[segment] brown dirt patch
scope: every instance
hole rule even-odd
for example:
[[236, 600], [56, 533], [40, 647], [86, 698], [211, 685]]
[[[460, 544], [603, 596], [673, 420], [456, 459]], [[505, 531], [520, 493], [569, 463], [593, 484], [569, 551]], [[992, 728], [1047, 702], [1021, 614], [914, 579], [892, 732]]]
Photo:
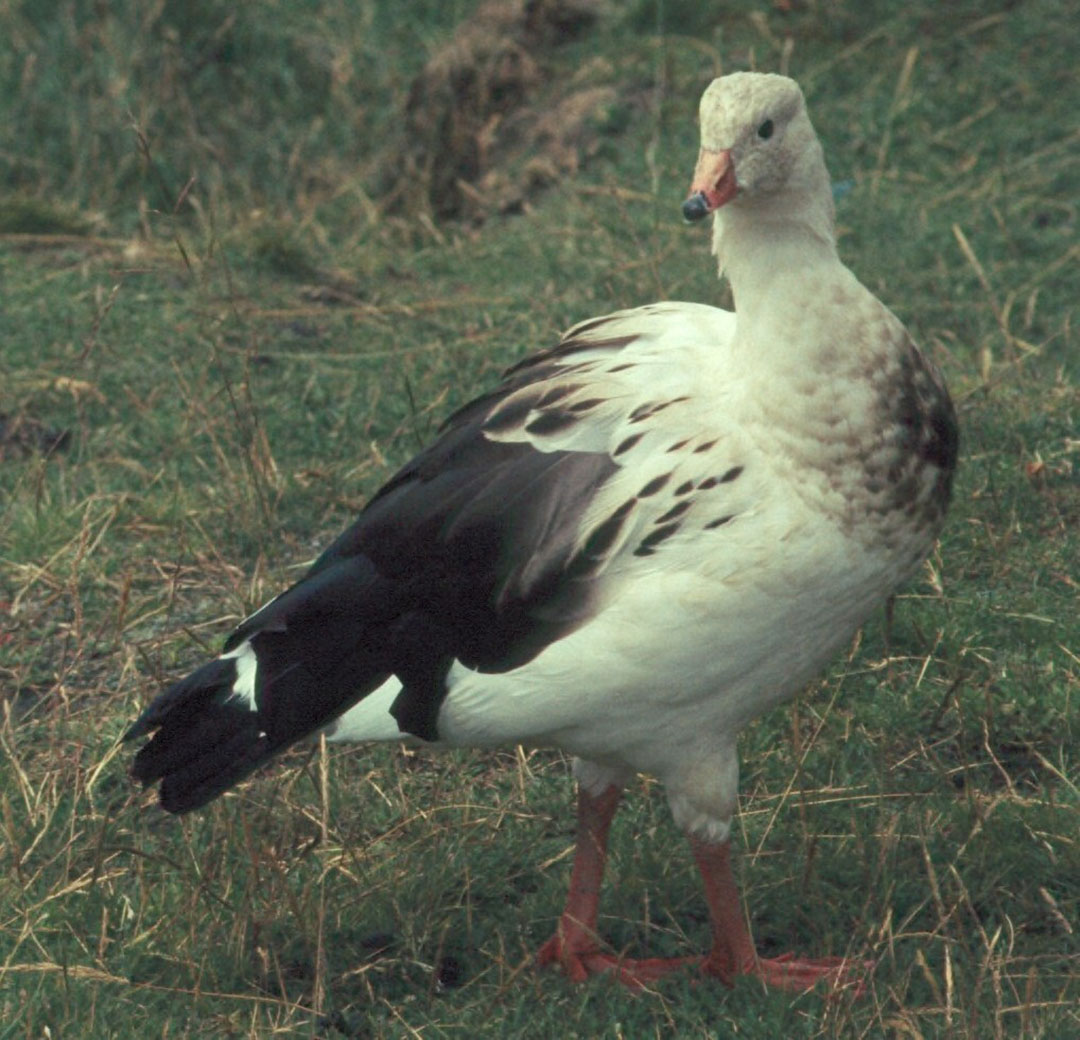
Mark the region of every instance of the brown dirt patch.
[[597, 149], [598, 125], [604, 123], [617, 97], [614, 88], [576, 75], [570, 82], [556, 83], [553, 60], [556, 50], [596, 25], [601, 8], [597, 0], [499, 0], [483, 4], [457, 30], [447, 45], [433, 55], [411, 86], [403, 115], [403, 134], [389, 149], [382, 165], [384, 190], [392, 210], [420, 209], [439, 219], [481, 220], [490, 213], [519, 211], [532, 195], [579, 168]]

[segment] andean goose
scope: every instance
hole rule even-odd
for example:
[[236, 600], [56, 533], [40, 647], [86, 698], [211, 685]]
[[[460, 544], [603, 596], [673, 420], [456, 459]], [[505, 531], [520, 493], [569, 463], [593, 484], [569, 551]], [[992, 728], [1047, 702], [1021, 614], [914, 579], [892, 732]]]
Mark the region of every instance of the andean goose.
[[436, 442], [399, 470], [300, 581], [240, 624], [219, 656], [161, 694], [129, 729], [128, 739], [154, 734], [135, 756], [133, 774], [147, 784], [160, 782], [160, 804], [177, 814], [202, 806], [299, 739], [324, 731], [333, 740], [413, 740], [439, 746], [549, 745], [572, 753], [579, 787], [577, 846], [567, 907], [538, 959], [559, 964], [573, 980], [606, 970], [630, 984], [647, 982], [687, 959], [632, 961], [603, 952], [595, 930], [607, 832], [624, 784], [638, 771], [659, 777], [700, 868], [712, 923], [712, 951], [694, 962], [725, 981], [742, 972], [795, 990], [844, 977], [842, 961], [758, 958], [746, 928], [729, 860], [729, 830], [737, 800], [736, 736], [749, 721], [791, 696], [847, 642], [869, 613], [922, 564], [943, 522], [958, 446], [953, 408], [942, 380], [893, 314], [857, 281], [836, 255], [830, 185], [822, 153], [796, 82], [777, 75], [738, 73], [714, 80], [700, 102], [701, 149], [684, 213], [692, 221], [714, 212], [713, 250], [734, 291], [735, 312], [692, 303], [658, 303], [578, 323], [557, 345], [513, 366], [500, 386], [454, 413]]

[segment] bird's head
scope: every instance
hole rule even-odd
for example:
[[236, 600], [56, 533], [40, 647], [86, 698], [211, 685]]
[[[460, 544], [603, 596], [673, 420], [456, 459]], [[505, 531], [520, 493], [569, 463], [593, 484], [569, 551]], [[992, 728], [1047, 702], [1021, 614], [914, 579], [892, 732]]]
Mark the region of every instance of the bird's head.
[[786, 195], [818, 192], [829, 189], [821, 148], [808, 116], [802, 93], [796, 82], [781, 75], [743, 72], [716, 78], [704, 92], [700, 105], [701, 148], [683, 213], [688, 221], [696, 221], [733, 202], [744, 207], [764, 203], [774, 206]]

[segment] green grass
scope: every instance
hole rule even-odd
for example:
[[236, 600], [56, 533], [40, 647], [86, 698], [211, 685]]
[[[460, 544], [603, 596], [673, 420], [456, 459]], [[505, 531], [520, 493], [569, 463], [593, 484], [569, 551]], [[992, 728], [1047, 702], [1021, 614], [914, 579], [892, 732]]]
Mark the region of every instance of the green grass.
[[[1076, 76], [1064, 4], [817, 4], [637, 2], [542, 60], [547, 74], [530, 99], [540, 107], [567, 81], [618, 91], [583, 169], [528, 199], [523, 214], [458, 225], [387, 207], [379, 186], [413, 75], [473, 5], [343, 3], [204, 3], [69, 5], [47, 19], [12, 4], [0, 11], [0, 209], [0, 412], [70, 432], [63, 451], [0, 454], [0, 1036], [596, 1036], [1067, 1038], [1080, 1035], [1080, 873], [1076, 703], [1080, 695], [1080, 394], [1074, 314], [1078, 294]], [[759, 948], [875, 959], [865, 998], [832, 1002], [673, 979], [637, 998], [600, 979], [579, 987], [531, 967], [531, 952], [550, 934], [566, 885], [573, 813], [566, 762], [552, 753], [419, 755], [390, 748], [301, 751], [193, 818], [162, 819], [130, 784], [119, 736], [151, 694], [216, 647], [232, 623], [297, 573], [454, 406], [490, 384], [500, 368], [578, 319], [661, 297], [721, 301], [704, 235], [679, 223], [678, 208], [696, 153], [694, 114], [700, 89], [718, 69], [786, 69], [803, 83], [837, 183], [842, 254], [942, 364], [961, 412], [962, 458], [951, 519], [928, 569], [899, 598], [891, 631], [876, 617], [847, 656], [797, 701], [744, 734], [739, 869]], [[679, 954], [708, 941], [698, 881], [657, 785], [638, 781], [616, 821], [602, 928], [615, 947]]]

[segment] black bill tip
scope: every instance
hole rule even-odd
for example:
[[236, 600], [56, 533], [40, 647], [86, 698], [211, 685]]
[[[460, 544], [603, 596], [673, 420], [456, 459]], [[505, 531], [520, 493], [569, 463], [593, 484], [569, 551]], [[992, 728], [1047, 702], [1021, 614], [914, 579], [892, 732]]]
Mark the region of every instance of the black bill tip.
[[697, 192], [685, 200], [682, 205], [682, 215], [686, 222], [691, 223], [698, 222], [707, 216], [710, 210], [704, 192]]

